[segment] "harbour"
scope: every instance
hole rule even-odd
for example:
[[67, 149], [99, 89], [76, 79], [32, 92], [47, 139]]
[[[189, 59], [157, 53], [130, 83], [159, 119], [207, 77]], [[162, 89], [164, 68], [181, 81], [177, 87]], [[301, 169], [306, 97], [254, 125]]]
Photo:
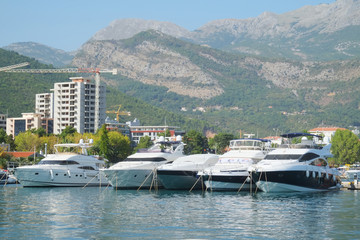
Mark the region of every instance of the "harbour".
[[268, 193], [260, 192], [253, 194], [246, 192], [232, 192], [172, 191], [162, 189], [158, 191], [137, 190], [117, 190], [110, 187], [67, 187], [25, 188], [15, 184], [11, 184], [0, 188], [0, 202], [1, 222], [0, 226], [2, 239], [122, 239], [126, 238], [141, 239], [292, 239], [357, 239], [360, 233], [357, 223], [360, 219], [358, 191], [339, 191], [312, 193]]

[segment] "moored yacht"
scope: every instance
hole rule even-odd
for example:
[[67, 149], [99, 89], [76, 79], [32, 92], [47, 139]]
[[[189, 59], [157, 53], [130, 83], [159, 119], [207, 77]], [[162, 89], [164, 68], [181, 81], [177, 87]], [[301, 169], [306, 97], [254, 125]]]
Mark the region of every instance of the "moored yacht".
[[15, 177], [11, 174], [10, 175], [9, 171], [2, 169], [0, 169], [0, 185], [13, 184], [17, 183], [17, 181]]
[[315, 144], [312, 140], [308, 140], [308, 137], [321, 137], [316, 135], [305, 133], [289, 133], [281, 136], [290, 140], [296, 137], [302, 137], [300, 143], [294, 144], [283, 144], [278, 148], [268, 153], [264, 160], [254, 166], [249, 168], [249, 171], [258, 188], [265, 192], [275, 192], [320, 191], [335, 190], [341, 187], [338, 169], [328, 167], [327, 159], [333, 156], [330, 152], [331, 144], [322, 147]]
[[202, 171], [199, 171], [198, 176], [202, 178], [207, 188], [216, 191], [226, 191], [249, 190], [252, 186], [248, 172], [248, 168], [252, 165], [263, 159], [270, 149], [270, 141], [268, 140], [253, 138], [243, 138], [241, 139], [231, 140], [229, 146], [230, 150], [224, 154], [219, 156], [219, 160], [213, 167], [207, 168]]
[[181, 140], [181, 136], [177, 136], [175, 141], [167, 140], [163, 137], [160, 137], [151, 148], [140, 150], [136, 153], [131, 155], [123, 161], [119, 162], [107, 169], [101, 169], [100, 171], [104, 172], [108, 180], [113, 187], [117, 189], [136, 189], [141, 188], [162, 187], [161, 182], [157, 182], [156, 172], [156, 168], [166, 163], [172, 162], [176, 159], [183, 156], [184, 143]]
[[91, 147], [92, 142], [88, 143], [84, 143], [82, 139], [79, 143], [54, 144], [56, 154], [49, 154], [36, 165], [24, 166], [15, 168], [15, 176], [22, 186], [27, 187], [53, 187], [57, 186], [66, 187], [96, 186], [108, 184], [104, 175], [98, 171], [105, 166], [105, 162], [93, 156], [87, 155], [87, 149]]
[[173, 163], [165, 164], [157, 168], [157, 175], [160, 181], [165, 189], [180, 190], [202, 189], [202, 182], [197, 178], [197, 172], [214, 165], [218, 160], [218, 155], [212, 154], [195, 154], [178, 158]]

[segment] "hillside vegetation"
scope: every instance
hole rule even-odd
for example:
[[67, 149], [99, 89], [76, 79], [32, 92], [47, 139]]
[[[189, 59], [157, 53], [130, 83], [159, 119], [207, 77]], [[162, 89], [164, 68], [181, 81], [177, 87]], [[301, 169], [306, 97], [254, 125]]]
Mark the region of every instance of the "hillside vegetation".
[[230, 132], [237, 132], [243, 130], [261, 134], [270, 134], [275, 128], [285, 132], [312, 128], [322, 124], [346, 127], [358, 125], [360, 99], [358, 93], [360, 89], [360, 61], [356, 60], [325, 62], [299, 62], [280, 59], [269, 59], [245, 56], [221, 51], [183, 41], [156, 31], [151, 30], [137, 34], [132, 38], [124, 40], [91, 41], [85, 44], [79, 54], [75, 57], [73, 64], [79, 67], [117, 68], [122, 75], [113, 77], [107, 77], [106, 81], [110, 85], [115, 86], [122, 92], [173, 112], [180, 113], [192, 118], [205, 120]]
[[[35, 94], [39, 93], [50, 92], [55, 82], [60, 82], [69, 81], [69, 77], [73, 77], [75, 75], [65, 74], [40, 74], [18, 73], [12, 73], [0, 72], [0, 113], [8, 113], [9, 117], [20, 117], [22, 113], [35, 111]], [[203, 121], [195, 119], [190, 119], [175, 113], [170, 112], [150, 105], [138, 99], [126, 95], [110, 86], [107, 86], [107, 106], [108, 110], [117, 110], [117, 105], [121, 104], [127, 111], [131, 111], [132, 117], [122, 116], [122, 122], [133, 120], [135, 118], [140, 119], [142, 124], [147, 125], [164, 125], [166, 120], [167, 125], [178, 126], [183, 130], [195, 129], [200, 131], [213, 130], [217, 128]], [[41, 69], [52, 68], [51, 65], [42, 64], [35, 60], [18, 54], [12, 51], [8, 51], [0, 48], [0, 67], [7, 66], [24, 62], [28, 62], [31, 64], [26, 68]], [[115, 116], [110, 114], [111, 118]], [[91, 78], [93, 76], [86, 76]]]

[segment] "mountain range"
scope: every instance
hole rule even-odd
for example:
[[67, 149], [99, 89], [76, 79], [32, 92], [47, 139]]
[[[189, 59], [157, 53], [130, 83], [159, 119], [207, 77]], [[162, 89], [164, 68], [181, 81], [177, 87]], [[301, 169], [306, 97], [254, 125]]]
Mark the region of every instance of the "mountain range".
[[[269, 133], [272, 129], [291, 130], [300, 130], [321, 125], [335, 125], [344, 127], [360, 125], [360, 98], [358, 94], [360, 87], [360, 1], [356, 0], [339, 0], [334, 3], [314, 6], [306, 6], [297, 10], [279, 15], [266, 12], [255, 18], [245, 19], [225, 19], [212, 21], [194, 31], [189, 31], [172, 23], [137, 19], [122, 19], [113, 21], [109, 26], [99, 31], [72, 56], [70, 65], [79, 67], [117, 68], [120, 74], [116, 76], [103, 76], [102, 79], [111, 87], [129, 96], [140, 99], [147, 103], [193, 119], [206, 121], [227, 131], [237, 131], [242, 128], [252, 132]], [[62, 51], [50, 48], [54, 52], [45, 54], [54, 59], [46, 59], [32, 55], [31, 51], [38, 52], [49, 51], [49, 47], [38, 45], [34, 43], [19, 43], [6, 48], [57, 66], [69, 65], [67, 56], [59, 61]], [[160, 125], [164, 119], [158, 119]], [[59, 60], [55, 65], [55, 59]]]

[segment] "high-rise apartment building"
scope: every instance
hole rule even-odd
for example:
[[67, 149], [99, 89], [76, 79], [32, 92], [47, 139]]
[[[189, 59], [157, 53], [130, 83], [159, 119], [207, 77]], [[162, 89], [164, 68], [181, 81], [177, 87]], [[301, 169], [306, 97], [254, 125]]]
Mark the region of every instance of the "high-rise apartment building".
[[54, 91], [54, 134], [59, 134], [68, 126], [72, 126], [80, 133], [90, 132], [93, 133], [105, 123], [106, 113], [106, 91], [105, 86], [101, 84], [99, 79], [93, 83], [88, 79], [84, 79], [83, 77], [71, 77], [72, 82], [55, 83], [53, 91]]
[[45, 118], [54, 118], [54, 94], [52, 93], [39, 93], [41, 94], [36, 94], [35, 105], [35, 109], [36, 113], [40, 113], [44, 115], [42, 116]]

